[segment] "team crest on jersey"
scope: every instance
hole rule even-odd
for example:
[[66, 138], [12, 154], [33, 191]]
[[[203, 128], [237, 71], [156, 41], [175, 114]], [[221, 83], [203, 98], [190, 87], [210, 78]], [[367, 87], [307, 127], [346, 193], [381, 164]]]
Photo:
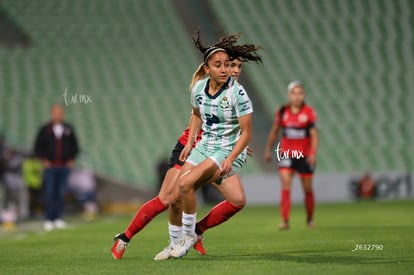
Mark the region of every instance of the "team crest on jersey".
[[305, 114], [301, 114], [298, 116], [298, 120], [300, 123], [304, 123], [308, 121], [308, 116]]
[[228, 100], [226, 96], [224, 96], [221, 101], [220, 103], [220, 107], [223, 109], [225, 109], [229, 107], [230, 105]]

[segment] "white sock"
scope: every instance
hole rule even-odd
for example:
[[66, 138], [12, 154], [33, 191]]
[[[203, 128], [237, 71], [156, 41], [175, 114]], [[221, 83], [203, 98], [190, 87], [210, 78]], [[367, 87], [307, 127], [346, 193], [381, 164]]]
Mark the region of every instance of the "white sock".
[[182, 226], [179, 226], [173, 225], [169, 223], [168, 226], [169, 231], [170, 243], [172, 245], [178, 244], [182, 236]]
[[182, 217], [183, 229], [183, 233], [186, 235], [194, 235], [195, 233], [196, 217], [196, 213], [192, 214], [188, 214], [183, 212]]

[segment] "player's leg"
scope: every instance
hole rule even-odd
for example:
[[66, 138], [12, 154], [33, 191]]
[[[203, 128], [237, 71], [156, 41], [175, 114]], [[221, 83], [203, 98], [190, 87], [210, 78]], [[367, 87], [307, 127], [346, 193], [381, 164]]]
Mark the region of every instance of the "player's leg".
[[183, 163], [179, 161], [179, 155], [184, 147], [178, 142], [172, 151], [168, 170], [163, 180], [159, 194], [155, 197], [141, 206], [134, 217], [131, 221], [124, 233], [117, 234], [114, 239], [114, 243], [112, 249], [112, 254], [115, 259], [121, 259], [126, 247], [133, 236], [139, 232], [155, 217], [160, 213], [164, 211], [168, 208], [170, 197], [179, 174]]
[[54, 227], [53, 222], [55, 210], [54, 209], [54, 195], [56, 187], [55, 180], [55, 173], [56, 169], [54, 168], [45, 168], [43, 174], [43, 181], [44, 197], [43, 195], [44, 201], [44, 205], [45, 219], [44, 228], [47, 232], [48, 231], [52, 230]]
[[199, 254], [204, 255], [206, 254], [202, 243], [203, 237], [203, 233], [210, 228], [214, 227], [226, 221], [241, 210], [245, 206], [246, 202], [245, 193], [239, 176], [240, 175], [236, 174], [232, 176], [223, 180], [221, 184], [213, 184], [219, 191], [223, 196], [225, 200], [221, 202], [214, 207], [197, 223], [195, 229], [197, 236], [197, 242], [194, 246], [195, 249]]
[[298, 159], [298, 172], [301, 179], [304, 195], [304, 201], [306, 212], [307, 217], [306, 218], [307, 227], [311, 228], [314, 226], [313, 219], [314, 210], [315, 206], [315, 201], [313, 189], [312, 185], [313, 179], [313, 174], [315, 167], [311, 167], [306, 161], [306, 159]]
[[164, 179], [159, 193], [156, 197], [142, 205], [138, 211], [134, 218], [129, 225], [125, 232], [126, 238], [130, 239], [143, 228], [155, 217], [160, 213], [167, 209], [168, 207], [172, 190], [178, 176], [180, 170], [176, 168], [170, 168], [167, 172]]
[[304, 202], [306, 210], [307, 218], [306, 220], [308, 227], [312, 228], [314, 226], [313, 221], [313, 216], [315, 204], [314, 194], [312, 186], [312, 175], [301, 175], [301, 179], [304, 193]]
[[180, 170], [176, 168], [170, 168], [167, 172], [163, 181], [159, 194], [157, 196], [143, 204], [139, 209], [134, 217], [131, 221], [124, 233], [117, 234], [114, 239], [114, 243], [112, 247], [112, 254], [115, 259], [121, 259], [126, 247], [132, 238], [139, 232], [159, 214], [167, 209], [170, 195], [175, 182]]
[[169, 259], [174, 248], [178, 244], [181, 239], [182, 235], [182, 211], [181, 204], [180, 191], [177, 183], [180, 177], [187, 174], [194, 166], [191, 164], [186, 162], [183, 166], [175, 182], [172, 187], [172, 191], [170, 195], [170, 201], [168, 210], [169, 218], [168, 230], [169, 232], [169, 242], [170, 244], [154, 257], [154, 260], [164, 260]]
[[170, 204], [168, 212], [169, 220], [169, 225], [170, 243], [174, 245], [178, 243], [181, 238], [182, 232], [182, 204], [179, 187], [178, 183], [181, 178], [189, 173], [194, 167], [191, 163], [185, 163], [180, 174], [175, 183], [171, 197]]
[[184, 256], [188, 253], [188, 250], [197, 242], [197, 237], [195, 233], [196, 215], [197, 202], [195, 192], [201, 185], [210, 183], [219, 179], [220, 170], [217, 164], [222, 162], [208, 158], [203, 161], [181, 177], [179, 178], [178, 183], [182, 205], [182, 213], [183, 235], [182, 240], [179, 245], [176, 246], [171, 254], [171, 256], [176, 258]]
[[291, 184], [294, 172], [292, 169], [288, 168], [280, 168], [279, 171], [279, 175], [281, 183], [280, 209], [282, 221], [281, 225], [279, 227], [280, 230], [285, 230], [289, 229], [289, 219], [291, 203], [290, 192], [291, 188]]
[[179, 186], [179, 182], [182, 178], [187, 176], [191, 171], [194, 167], [206, 159], [206, 155], [197, 148], [194, 148], [186, 162], [183, 166], [179, 175], [176, 183], [174, 186], [173, 191], [171, 195], [168, 213], [169, 213], [169, 229], [170, 245], [165, 248], [159, 253], [154, 257], [154, 260], [165, 260], [170, 258], [175, 248], [182, 240], [182, 233], [183, 229], [182, 222], [182, 203], [180, 190]]
[[203, 233], [208, 229], [216, 226], [226, 221], [243, 208], [246, 204], [246, 200], [244, 190], [239, 176], [240, 175], [236, 174], [232, 176], [223, 180], [223, 182], [219, 185], [214, 183], [214, 185], [219, 191], [223, 196], [225, 200], [221, 202], [211, 209], [209, 213], [201, 220], [197, 223], [196, 232], [201, 235]]
[[54, 225], [55, 227], [59, 229], [63, 229], [67, 228], [67, 223], [62, 220], [63, 210], [64, 212], [65, 197], [67, 186], [68, 178], [71, 170], [65, 167], [61, 167], [57, 169], [56, 183], [55, 181], [57, 190], [55, 194], [57, 195], [55, 208], [56, 210], [54, 220], [55, 218]]

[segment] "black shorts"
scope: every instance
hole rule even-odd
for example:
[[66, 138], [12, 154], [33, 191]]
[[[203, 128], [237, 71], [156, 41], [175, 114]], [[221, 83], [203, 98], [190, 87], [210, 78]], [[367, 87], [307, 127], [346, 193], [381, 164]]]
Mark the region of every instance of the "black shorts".
[[310, 177], [314, 174], [315, 166], [310, 166], [306, 160], [306, 156], [305, 158], [301, 158], [297, 159], [298, 158], [288, 159], [283, 159], [278, 162], [279, 171], [280, 170], [289, 170], [298, 172], [299, 176], [302, 177]]
[[169, 168], [173, 168], [181, 169], [184, 164], [184, 162], [180, 161], [179, 158], [180, 155], [185, 146], [183, 145], [178, 141], [171, 153], [170, 160], [168, 167]]

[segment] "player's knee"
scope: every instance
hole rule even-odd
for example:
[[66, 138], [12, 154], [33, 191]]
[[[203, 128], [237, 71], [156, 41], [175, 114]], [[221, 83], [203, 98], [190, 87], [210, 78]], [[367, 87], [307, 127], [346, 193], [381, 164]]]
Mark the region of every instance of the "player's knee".
[[170, 203], [171, 199], [171, 195], [163, 194], [161, 196], [161, 193], [158, 197], [161, 202], [164, 206], [168, 207], [168, 206]]
[[179, 182], [178, 184], [179, 184], [180, 195], [185, 195], [192, 192], [194, 187], [193, 186], [193, 182], [189, 179], [187, 177], [183, 177]]
[[304, 192], [311, 192], [312, 190], [312, 186], [304, 186], [303, 190], [304, 188]]
[[282, 184], [281, 186], [283, 191], [284, 190], [290, 191], [291, 189], [291, 185], [289, 184]]
[[246, 204], [246, 199], [247, 198], [244, 197], [240, 198], [240, 200], [238, 202], [237, 201], [235, 205], [239, 207], [239, 208], [243, 208]]
[[243, 208], [246, 204], [246, 200], [245, 196], [239, 195], [241, 196], [234, 197], [227, 200], [230, 203], [235, 206], [240, 207], [238, 208]]
[[312, 183], [308, 180], [307, 179], [303, 179], [304, 183], [303, 181], [303, 189], [305, 192], [309, 192], [312, 191]]
[[236, 201], [233, 203], [232, 204], [240, 208], [242, 208], [246, 205], [246, 201], [245, 199], [241, 199], [237, 201]]

